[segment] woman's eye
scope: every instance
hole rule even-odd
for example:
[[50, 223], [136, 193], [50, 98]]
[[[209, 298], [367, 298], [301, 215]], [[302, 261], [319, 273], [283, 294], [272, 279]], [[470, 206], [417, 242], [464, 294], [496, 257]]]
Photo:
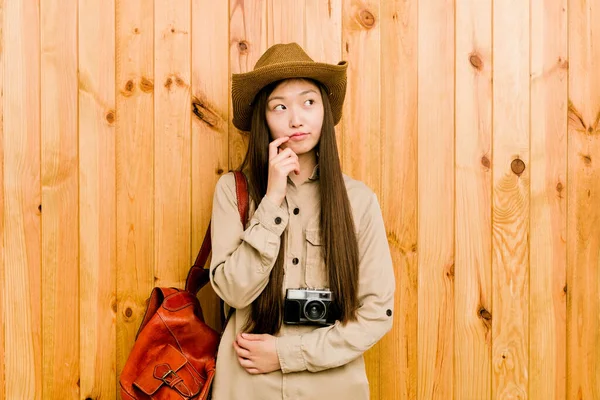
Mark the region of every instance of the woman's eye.
[[285, 106], [281, 104], [280, 104], [276, 106], [275, 105], [274, 110], [285, 110]]
[[314, 104], [315, 102], [314, 100], [310, 99], [308, 100], [306, 100], [304, 104], [306, 105], [310, 105], [309, 106]]

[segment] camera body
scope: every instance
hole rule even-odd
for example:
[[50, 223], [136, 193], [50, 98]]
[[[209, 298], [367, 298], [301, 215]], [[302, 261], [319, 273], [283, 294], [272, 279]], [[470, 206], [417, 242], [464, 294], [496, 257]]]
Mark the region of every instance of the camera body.
[[284, 310], [283, 321], [285, 324], [302, 325], [319, 325], [323, 326], [334, 325], [336, 318], [333, 311], [332, 292], [327, 289], [313, 289], [307, 288], [305, 289], [287, 289], [284, 304]]

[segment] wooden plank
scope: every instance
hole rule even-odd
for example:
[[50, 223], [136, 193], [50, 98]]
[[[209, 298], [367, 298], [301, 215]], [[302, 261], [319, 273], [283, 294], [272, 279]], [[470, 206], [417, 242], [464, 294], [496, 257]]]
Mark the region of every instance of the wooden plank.
[[[214, 188], [219, 177], [228, 170], [229, 75], [228, 34], [229, 11], [227, 2], [216, 3], [212, 0], [193, 0], [192, 5], [192, 117], [192, 160], [191, 168], [192, 178], [191, 187], [192, 203], [191, 207], [192, 229], [192, 245], [190, 263], [193, 263], [202, 243], [211, 215]], [[206, 322], [215, 329], [220, 330], [220, 302], [209, 283], [200, 293], [200, 300]]]
[[391, 331], [381, 340], [379, 349], [380, 365], [380, 399], [408, 400], [417, 398], [417, 296], [418, 290], [417, 271], [417, 181], [417, 151], [418, 69], [417, 62], [418, 54], [417, 3], [397, 0], [381, 2], [381, 128], [382, 136], [381, 171], [382, 175], [380, 200], [395, 270], [396, 286], [394, 323]]
[[[4, 240], [5, 242], [4, 221], [5, 212], [4, 207], [4, 128], [3, 123], [0, 123], [0, 209], [2, 212], [0, 216], [0, 290], [5, 291], [5, 270], [6, 266], [5, 261]], [[6, 389], [5, 378], [5, 365], [6, 361], [5, 352], [5, 331], [6, 329], [4, 296], [0, 296], [0, 322], [3, 326], [0, 330], [0, 400], [5, 400]], [[5, 56], [3, 51], [0, 51], [0, 121], [4, 121], [4, 64]], [[0, 0], [0, 49], [5, 49], [4, 34], [4, 1]]]
[[117, 278], [117, 376], [121, 372], [126, 361], [145, 311], [147, 299], [154, 283], [153, 269], [154, 265], [154, 193], [153, 170], [154, 144], [154, 111], [153, 106], [154, 94], [154, 2], [150, 0], [116, 0], [116, 77], [117, 81], [116, 104], [116, 144]]
[[[254, 66], [267, 47], [267, 0], [230, 0], [229, 6], [230, 18], [230, 40], [229, 44], [230, 56], [230, 73], [243, 73], [253, 70]], [[229, 169], [235, 169], [239, 167], [245, 155], [248, 144], [248, 134], [237, 130], [233, 125], [231, 116], [229, 128]], [[230, 100], [230, 114], [232, 117], [231, 98]]]
[[86, 0], [79, 3], [79, 115], [80, 249], [80, 376], [81, 398], [114, 398], [116, 387], [116, 327], [115, 323], [116, 301], [116, 236], [115, 131], [115, 27], [114, 0]]
[[77, 0], [62, 0], [53, 2], [41, 2], [41, 144], [42, 220], [42, 271], [43, 287], [42, 291], [43, 383], [43, 397], [49, 399], [58, 398], [62, 399], [79, 398], [79, 297], [78, 182], [77, 71]]
[[566, 279], [566, 236], [567, 135], [567, 86], [568, 82], [567, 67], [567, 0], [531, 0], [531, 154], [530, 267], [529, 382], [529, 398], [542, 400], [566, 398]]
[[381, 190], [380, 147], [381, 143], [380, 122], [380, 0], [343, 0], [342, 19], [343, 26], [342, 41], [343, 59], [348, 61], [348, 89], [343, 111], [344, 136], [341, 145], [343, 149], [342, 166], [345, 173], [352, 177], [363, 181], [380, 196]]
[[492, 299], [491, 276], [491, 205], [492, 173], [491, 169], [492, 111], [492, 1], [469, 0], [456, 2], [456, 121], [455, 134], [456, 138], [455, 167], [456, 180], [455, 241], [455, 341], [454, 345], [455, 383], [454, 395], [456, 399], [489, 399], [491, 394]]
[[191, 133], [190, 127], [191, 121], [190, 87], [191, 83], [191, 5], [190, 0], [185, 0], [174, 3], [168, 0], [155, 1], [155, 73], [156, 79], [155, 116], [155, 157], [154, 161], [155, 209], [154, 225], [155, 233], [154, 249], [155, 259], [154, 273], [156, 286], [183, 287], [189, 267], [190, 254], [191, 222]]
[[427, 77], [419, 80], [418, 135], [418, 279], [419, 283], [418, 302], [418, 398], [453, 400], [454, 300], [454, 85], [455, 66], [454, 31], [454, 1], [423, 0], [418, 3], [418, 26], [419, 32], [418, 55], [419, 77]]
[[7, 268], [3, 271], [6, 284], [3, 288], [3, 301], [7, 306], [4, 312], [3, 324], [5, 332], [5, 399], [42, 399], [41, 274], [40, 234], [41, 229], [40, 156], [40, 13], [38, 3], [7, 1], [3, 9], [3, 40], [2, 55], [4, 63], [3, 86], [3, 124], [4, 178], [3, 182], [4, 200], [4, 261]]
[[493, 122], [493, 210], [492, 214], [493, 234], [492, 255], [493, 284], [492, 365], [493, 370], [492, 385], [492, 399], [527, 398], [528, 377], [529, 319], [529, 241], [529, 188], [530, 184], [529, 119], [529, 1], [509, 0], [501, 2], [493, 2], [493, 53], [494, 65]]
[[294, 42], [298, 43], [301, 47], [305, 47], [305, 34], [307, 26], [311, 24], [311, 21], [307, 21], [306, 14], [306, 1], [293, 1], [267, 0], [267, 34], [268, 32], [267, 42], [269, 46], [279, 43], [289, 43]]
[[328, 63], [335, 64], [342, 60], [342, 0], [330, 0], [326, 1], [318, 0], [305, 0], [305, 17], [304, 40], [303, 47], [309, 56], [315, 60]]
[[567, 380], [567, 399], [600, 399], [600, 319], [600, 243], [600, 186], [600, 89], [600, 30], [597, 22], [600, 18], [600, 0], [568, 1], [569, 73], [568, 147], [568, 167], [567, 254], [568, 264], [567, 288], [567, 364], [569, 368]]
[[[343, 134], [340, 144], [342, 165], [344, 173], [355, 179], [361, 180], [367, 185], [380, 197], [381, 193], [381, 148], [380, 81], [381, 77], [380, 66], [380, 0], [344, 0], [342, 4], [342, 44], [343, 58], [348, 61], [348, 87], [342, 116]], [[370, 388], [371, 399], [381, 399], [380, 342], [365, 353], [365, 362]]]

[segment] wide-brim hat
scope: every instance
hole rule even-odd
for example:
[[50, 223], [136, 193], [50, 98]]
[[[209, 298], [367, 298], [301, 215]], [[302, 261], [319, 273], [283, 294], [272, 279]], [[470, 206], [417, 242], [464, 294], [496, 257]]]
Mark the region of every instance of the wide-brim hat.
[[321, 83], [327, 88], [335, 126], [340, 121], [346, 89], [347, 80], [346, 75], [347, 61], [340, 61], [337, 65], [317, 62], [312, 60], [297, 43], [272, 45], [260, 58], [251, 72], [232, 75], [232, 88], [233, 122], [234, 126], [243, 131], [250, 131], [254, 99], [261, 89], [271, 83], [285, 79], [294, 78], [305, 78], [312, 79]]

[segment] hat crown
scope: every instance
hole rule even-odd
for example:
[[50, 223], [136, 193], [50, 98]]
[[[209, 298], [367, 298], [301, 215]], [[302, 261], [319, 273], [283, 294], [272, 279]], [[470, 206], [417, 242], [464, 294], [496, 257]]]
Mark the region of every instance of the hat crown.
[[268, 49], [259, 59], [256, 64], [254, 69], [258, 69], [266, 66], [291, 62], [314, 62], [297, 43], [290, 43], [288, 44], [277, 44]]

